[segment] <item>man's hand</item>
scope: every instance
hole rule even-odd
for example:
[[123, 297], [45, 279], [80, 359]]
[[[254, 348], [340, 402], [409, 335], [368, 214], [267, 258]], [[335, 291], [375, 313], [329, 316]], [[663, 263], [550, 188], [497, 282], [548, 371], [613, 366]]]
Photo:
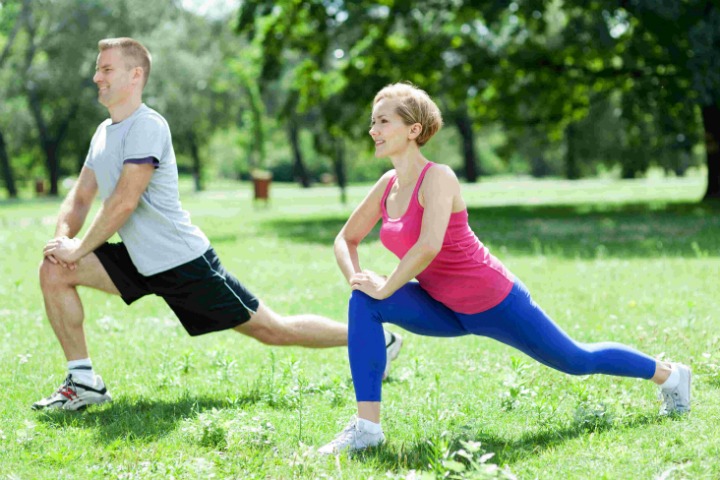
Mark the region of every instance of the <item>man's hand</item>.
[[75, 269], [80, 258], [78, 248], [79, 250], [80, 240], [76, 238], [72, 239], [64, 236], [52, 239], [48, 241], [44, 248], [43, 253], [48, 260], [55, 264], [59, 264], [65, 268], [73, 270]]
[[383, 287], [386, 286], [387, 278], [374, 272], [367, 270], [362, 271], [364, 272], [353, 274], [350, 280], [350, 285], [352, 290], [358, 290], [377, 300], [381, 300], [389, 297], [392, 292], [390, 293], [385, 292]]

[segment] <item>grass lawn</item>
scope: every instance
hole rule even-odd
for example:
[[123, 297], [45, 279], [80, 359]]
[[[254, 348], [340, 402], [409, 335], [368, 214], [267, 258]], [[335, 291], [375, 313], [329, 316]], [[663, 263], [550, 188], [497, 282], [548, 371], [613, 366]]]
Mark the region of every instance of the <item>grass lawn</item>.
[[[704, 188], [702, 178], [685, 179], [546, 181], [499, 179], [463, 186], [473, 228], [484, 243], [528, 286], [537, 302], [577, 340], [589, 342], [611, 340], [629, 344], [651, 355], [693, 366], [693, 412], [684, 418], [659, 418], [655, 385], [641, 380], [607, 377], [573, 377], [546, 368], [506, 346], [484, 338], [433, 339], [405, 333], [406, 344], [384, 387], [383, 424], [388, 441], [383, 447], [358, 456], [317, 457], [312, 450], [333, 438], [354, 412], [353, 391], [345, 349], [270, 348], [228, 331], [190, 339], [161, 300], [148, 297], [127, 308], [120, 299], [83, 289], [90, 357], [113, 395], [114, 402], [81, 413], [33, 412], [29, 405], [54, 390], [65, 375], [65, 359], [46, 319], [36, 273], [43, 246], [53, 231], [59, 200], [0, 201], [0, 337], [0, 383], [7, 395], [0, 405], [0, 479], [120, 478], [124, 479], [289, 478], [440, 478], [641, 479], [720, 478], [720, 434], [716, 433], [720, 410], [720, 321], [717, 314], [717, 285], [720, 268], [720, 208], [696, 203]], [[332, 253], [332, 239], [370, 186], [351, 186], [348, 206], [339, 205], [337, 189], [325, 187], [303, 190], [291, 185], [272, 185], [270, 206], [252, 206], [249, 184], [217, 185], [200, 194], [184, 193], [183, 204], [211, 240], [226, 266], [275, 310], [285, 313], [316, 312], [344, 322], [348, 293]], [[394, 257], [380, 246], [376, 229], [361, 247], [362, 266], [387, 274], [395, 264]]]

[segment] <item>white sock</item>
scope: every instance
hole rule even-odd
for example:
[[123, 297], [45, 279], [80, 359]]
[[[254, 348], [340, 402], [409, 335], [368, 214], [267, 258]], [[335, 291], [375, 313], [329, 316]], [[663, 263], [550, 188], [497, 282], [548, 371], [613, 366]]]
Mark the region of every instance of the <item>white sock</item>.
[[659, 386], [664, 390], [672, 390], [678, 386], [680, 379], [679, 377], [680, 375], [678, 370], [673, 364], [671, 372], [667, 379]]
[[382, 428], [379, 423], [375, 423], [365, 419], [359, 418], [357, 420], [357, 424], [360, 430], [372, 434], [378, 434], [382, 432]]
[[79, 383], [91, 386], [94, 384], [95, 376], [90, 358], [68, 361], [68, 371], [72, 376], [73, 380]]

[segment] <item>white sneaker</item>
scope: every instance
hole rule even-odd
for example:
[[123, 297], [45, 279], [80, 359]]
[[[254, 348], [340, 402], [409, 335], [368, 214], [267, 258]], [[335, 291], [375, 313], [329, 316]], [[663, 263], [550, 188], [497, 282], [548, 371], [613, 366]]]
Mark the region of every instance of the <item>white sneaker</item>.
[[351, 452], [358, 451], [377, 446], [381, 444], [385, 441], [385, 437], [382, 431], [374, 434], [362, 430], [359, 419], [353, 418], [346, 428], [341, 432], [329, 443], [319, 449], [318, 453], [325, 455], [337, 455], [344, 451]]
[[690, 411], [691, 395], [691, 383], [692, 373], [690, 368], [685, 365], [677, 363], [673, 363], [671, 368], [677, 369], [680, 376], [678, 385], [672, 389], [665, 389], [661, 387], [660, 393], [663, 403], [659, 412], [660, 415], [666, 415], [675, 413], [682, 414], [686, 413]]
[[386, 337], [386, 347], [387, 357], [386, 364], [382, 379], [384, 380], [388, 377], [391, 363], [394, 360], [398, 357], [403, 341], [402, 337], [398, 334], [387, 331], [385, 331]]
[[52, 395], [37, 402], [32, 405], [33, 409], [38, 410], [48, 408], [54, 408], [74, 411], [83, 410], [89, 405], [106, 403], [112, 400], [100, 376], [96, 375], [92, 386], [82, 384], [74, 381], [71, 374], [68, 374], [64, 382]]

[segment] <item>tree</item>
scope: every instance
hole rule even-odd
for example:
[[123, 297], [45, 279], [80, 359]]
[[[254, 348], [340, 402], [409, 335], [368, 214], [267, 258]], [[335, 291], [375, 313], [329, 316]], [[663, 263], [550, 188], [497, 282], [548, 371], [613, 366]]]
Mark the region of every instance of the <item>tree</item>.
[[[5, 63], [9, 56], [17, 35], [23, 23], [19, 19], [21, 8], [28, 8], [26, 7], [30, 0], [24, 0], [25, 5], [22, 7], [18, 4], [5, 5], [5, 6], [0, 5], [0, 12], [2, 15], [0, 22], [0, 39], [4, 38], [4, 45], [0, 54], [0, 72], [2, 71]], [[9, 197], [13, 198], [17, 197], [17, 188], [15, 184], [15, 179], [2, 130], [0, 130], [0, 172], [2, 174]]]
[[173, 131], [173, 141], [179, 154], [187, 154], [191, 160], [191, 166], [196, 192], [203, 189], [203, 163], [200, 152], [213, 132], [237, 120], [241, 103], [239, 90], [232, 84], [234, 79], [228, 59], [236, 39], [223, 22], [210, 20], [180, 9], [170, 9], [165, 12], [163, 21], [157, 23], [145, 42], [153, 55], [154, 66], [146, 94], [147, 101], [165, 116]]
[[[555, 1], [526, 0], [515, 2], [514, 17], [519, 28], [527, 31], [526, 40], [508, 52], [507, 62], [526, 71], [524, 86], [532, 101], [509, 103], [520, 109], [541, 106], [546, 111], [542, 116], [549, 125], [565, 126], [580, 119], [587, 110], [590, 98], [620, 92], [622, 96], [622, 116], [627, 122], [627, 151], [622, 164], [625, 177], [648, 167], [648, 150], [683, 157], [700, 129], [704, 129], [708, 171], [708, 185], [705, 198], [720, 198], [720, 152], [717, 148], [720, 132], [720, 11], [716, 2], [703, 0], [666, 1], [662, 0], [620, 0], [566, 1], [561, 5]], [[560, 19], [558, 30], [552, 31], [553, 11]], [[516, 81], [501, 82], [500, 90], [505, 91]], [[666, 158], [653, 162], [666, 165], [678, 164]]]
[[[239, 17], [238, 31], [252, 39], [263, 49], [261, 83], [284, 76], [292, 77], [290, 84], [297, 97], [297, 110], [302, 113], [315, 109], [324, 120], [323, 129], [354, 138], [366, 135], [365, 123], [357, 120], [367, 117], [372, 97], [382, 86], [404, 79], [422, 86], [449, 106], [448, 117], [463, 137], [463, 154], [466, 161], [466, 177], [472, 182], [478, 177], [477, 158], [474, 143], [474, 123], [467, 113], [468, 96], [473, 92], [467, 88], [467, 77], [472, 73], [467, 59], [470, 55], [479, 56], [471, 44], [477, 39], [455, 22], [457, 16], [470, 16], [468, 8], [458, 12], [452, 2], [389, 2], [387, 6], [368, 1], [348, 2], [328, 2], [316, 0], [306, 2], [257, 0], [244, 2]], [[286, 72], [288, 58], [295, 58], [290, 74]]]
[[22, 18], [24, 29], [24, 54], [22, 60], [18, 59], [22, 89], [37, 129], [39, 143], [45, 156], [45, 165], [50, 185], [49, 194], [58, 195], [58, 182], [61, 171], [61, 150], [69, 132], [71, 122], [83, 125], [82, 132], [92, 131], [98, 111], [94, 101], [95, 91], [92, 81], [92, 63], [88, 60], [96, 57], [96, 42], [106, 34], [106, 25], [111, 23], [111, 17], [117, 26], [121, 27], [111, 11], [96, 3], [73, 1], [37, 1], [23, 3]]
[[[701, 122], [704, 128], [708, 167], [708, 198], [720, 194], [720, 156], [718, 95], [720, 80], [720, 19], [716, 0], [593, 0], [589, 1], [525, 0], [480, 3], [471, 1], [445, 0], [369, 2], [271, 2], [258, 0], [245, 2], [240, 17], [241, 30], [260, 33], [265, 54], [264, 72], [276, 72], [284, 51], [301, 51], [313, 59], [296, 70], [301, 104], [321, 105], [333, 96], [346, 107], [331, 122], [350, 134], [358, 131], [348, 124], [356, 121], [372, 94], [385, 84], [405, 78], [426, 88], [446, 106], [445, 110], [463, 136], [467, 159], [472, 152], [468, 124], [499, 122], [509, 128], [530, 126], [554, 139], [566, 137], [566, 173], [572, 177], [582, 172], [578, 124], [590, 113], [592, 102], [605, 102], [620, 93], [622, 118], [627, 128], [621, 160], [625, 177], [634, 175], [653, 163], [665, 166], [678, 165], [677, 157], [686, 157]], [[329, 74], [340, 74], [334, 92], [322, 88]], [[687, 108], [688, 100], [698, 108]], [[331, 54], [340, 52], [335, 62]]]
[[[655, 102], [663, 109], [668, 109], [681, 124], [676, 126], [691, 131], [697, 124], [697, 116], [685, 107], [693, 103], [700, 112], [705, 145], [708, 179], [704, 199], [720, 199], [720, 6], [715, 0], [686, 0], [673, 2], [658, 0], [619, 0], [614, 6], [629, 13], [634, 18], [631, 24], [634, 53], [641, 55], [647, 66], [643, 80], [655, 86], [644, 90], [646, 102]], [[653, 48], [645, 51], [649, 43]]]

